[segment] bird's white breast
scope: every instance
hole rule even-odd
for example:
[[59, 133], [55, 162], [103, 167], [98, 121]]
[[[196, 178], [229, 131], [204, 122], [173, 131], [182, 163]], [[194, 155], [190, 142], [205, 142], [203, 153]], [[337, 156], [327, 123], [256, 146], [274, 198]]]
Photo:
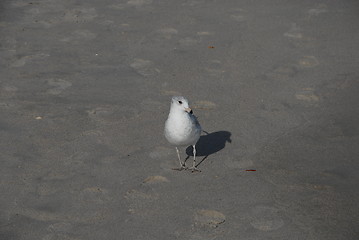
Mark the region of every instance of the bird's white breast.
[[185, 112], [170, 112], [169, 116], [165, 124], [165, 136], [168, 141], [172, 144], [178, 146], [187, 146], [196, 144], [200, 136], [201, 129], [198, 123], [196, 126], [196, 122], [194, 117]]

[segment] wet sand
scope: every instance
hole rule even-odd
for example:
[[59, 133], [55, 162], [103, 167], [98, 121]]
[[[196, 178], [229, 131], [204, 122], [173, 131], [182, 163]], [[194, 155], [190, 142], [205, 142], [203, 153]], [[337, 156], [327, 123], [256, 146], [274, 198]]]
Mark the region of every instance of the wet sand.
[[[186, 240], [233, 239], [302, 239], [345, 240], [358, 239], [359, 164], [359, 69], [359, 3], [355, 1], [233, 1], [170, 1], [140, 0], [120, 1], [110, 0], [98, 1], [14, 0], [0, 2], [0, 239], [4, 240], [181, 239]], [[185, 95], [205, 131], [198, 144], [200, 173], [172, 170], [178, 163], [175, 148], [169, 145], [162, 134], [172, 95]], [[184, 159], [192, 150], [184, 148], [180, 151]]]

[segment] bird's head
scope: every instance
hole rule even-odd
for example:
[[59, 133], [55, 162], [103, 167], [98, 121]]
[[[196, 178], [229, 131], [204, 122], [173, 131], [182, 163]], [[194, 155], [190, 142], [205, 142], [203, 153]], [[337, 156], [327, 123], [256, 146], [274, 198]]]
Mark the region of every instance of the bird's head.
[[192, 114], [193, 112], [189, 106], [188, 100], [182, 96], [174, 96], [173, 98], [172, 96], [171, 107], [171, 112], [172, 110], [179, 111], [184, 111], [188, 113]]

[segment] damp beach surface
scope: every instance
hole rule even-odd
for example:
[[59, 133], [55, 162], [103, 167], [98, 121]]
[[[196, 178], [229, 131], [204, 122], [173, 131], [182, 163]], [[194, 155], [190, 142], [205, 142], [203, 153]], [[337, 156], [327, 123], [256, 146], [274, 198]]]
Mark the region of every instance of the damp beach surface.
[[[358, 1], [250, 1], [246, 0], [210, 1], [105, 0], [101, 1], [11, 0], [0, 3], [0, 240], [27, 240], [168, 239], [198, 240], [221, 239], [313, 239], [317, 240], [358, 239], [357, 224], [359, 220], [358, 158], [359, 154], [359, 60]], [[202, 172], [172, 171], [178, 164], [176, 152], [167, 142], [163, 134], [164, 123], [167, 118], [171, 96], [186, 96], [204, 131], [197, 144], [198, 164]], [[193, 150], [189, 147], [181, 149], [181, 157], [191, 163]]]

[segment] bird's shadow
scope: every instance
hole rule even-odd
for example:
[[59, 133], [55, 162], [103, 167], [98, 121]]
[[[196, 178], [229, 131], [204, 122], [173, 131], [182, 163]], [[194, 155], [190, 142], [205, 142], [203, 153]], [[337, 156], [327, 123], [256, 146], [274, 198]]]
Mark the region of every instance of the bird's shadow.
[[[196, 167], [200, 165], [202, 162], [206, 160], [208, 156], [221, 150], [225, 148], [226, 142], [232, 143], [231, 142], [231, 138], [230, 140], [231, 133], [227, 131], [219, 131], [211, 133], [210, 133], [203, 131], [207, 134], [206, 135], [202, 135], [196, 145], [196, 156], [204, 156], [204, 157], [196, 166]], [[186, 149], [187, 156], [186, 160], [190, 157], [188, 156], [193, 156], [193, 148], [194, 147], [190, 146]]]

